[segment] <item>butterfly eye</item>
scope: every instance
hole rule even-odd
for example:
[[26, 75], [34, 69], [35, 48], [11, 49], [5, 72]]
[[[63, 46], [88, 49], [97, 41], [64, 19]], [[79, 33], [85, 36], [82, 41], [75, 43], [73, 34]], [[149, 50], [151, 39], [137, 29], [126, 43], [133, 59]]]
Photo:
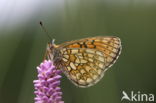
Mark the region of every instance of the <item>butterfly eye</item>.
[[53, 50], [54, 46], [52, 46], [51, 45], [50, 50]]
[[54, 49], [54, 45], [53, 44], [49, 42], [48, 45], [49, 50], [53, 50]]

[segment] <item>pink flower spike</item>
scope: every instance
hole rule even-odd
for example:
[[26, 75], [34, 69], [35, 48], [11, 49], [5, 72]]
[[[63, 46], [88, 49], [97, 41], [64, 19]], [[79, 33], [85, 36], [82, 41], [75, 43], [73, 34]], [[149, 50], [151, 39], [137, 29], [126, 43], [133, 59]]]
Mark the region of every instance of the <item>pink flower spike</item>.
[[53, 64], [53, 62], [49, 60], [45, 60], [44, 62], [40, 64], [41, 65], [37, 67], [38, 75], [38, 80], [35, 80], [33, 81], [35, 89], [34, 94], [36, 95], [35, 99], [34, 97], [35, 103], [64, 103], [64, 101], [62, 101], [62, 94], [60, 86], [60, 80], [62, 76], [61, 75], [61, 70], [57, 70]]

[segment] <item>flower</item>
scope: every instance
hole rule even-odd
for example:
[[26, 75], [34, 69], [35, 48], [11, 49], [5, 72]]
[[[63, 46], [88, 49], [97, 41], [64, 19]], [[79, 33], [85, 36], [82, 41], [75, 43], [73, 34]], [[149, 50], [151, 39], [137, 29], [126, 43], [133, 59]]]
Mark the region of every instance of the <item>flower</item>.
[[38, 80], [35, 80], [33, 81], [35, 89], [35, 92], [34, 92], [36, 96], [34, 99], [35, 101], [35, 103], [64, 103], [64, 101], [62, 101], [62, 94], [60, 86], [59, 88], [60, 84], [61, 74], [61, 70], [56, 69], [54, 65], [53, 66], [53, 62], [49, 60], [45, 60], [43, 63], [42, 62], [38, 68], [37, 66], [38, 76]]

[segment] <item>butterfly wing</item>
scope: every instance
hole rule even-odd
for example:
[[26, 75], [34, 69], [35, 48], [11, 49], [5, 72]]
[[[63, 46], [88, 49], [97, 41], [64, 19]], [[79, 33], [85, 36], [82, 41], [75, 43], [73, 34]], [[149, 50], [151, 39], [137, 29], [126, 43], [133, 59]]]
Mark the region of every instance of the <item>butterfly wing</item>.
[[68, 42], [60, 45], [60, 49], [62, 56], [63, 63], [62, 64], [63, 70], [66, 76], [76, 85], [80, 87], [88, 87], [93, 85], [97, 83], [103, 76], [105, 71], [115, 62], [119, 55], [121, 50], [121, 42], [119, 38], [117, 37], [95, 37], [91, 38], [87, 38], [79, 40]]

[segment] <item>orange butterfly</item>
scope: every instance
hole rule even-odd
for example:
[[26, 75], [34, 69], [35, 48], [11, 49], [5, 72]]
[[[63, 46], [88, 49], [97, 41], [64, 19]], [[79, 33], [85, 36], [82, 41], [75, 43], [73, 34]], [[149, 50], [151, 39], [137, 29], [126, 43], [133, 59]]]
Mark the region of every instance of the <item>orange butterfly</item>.
[[105, 72], [109, 67], [113, 65], [119, 56], [121, 52], [121, 48], [122, 48], [120, 39], [118, 37], [110, 36], [100, 36], [96, 37], [86, 38], [83, 39], [67, 42], [64, 43], [59, 45], [55, 45], [54, 42], [50, 43], [48, 43], [47, 50], [47, 58], [53, 61], [55, 66], [63, 71], [64, 73], [68, 78], [70, 80], [77, 86], [80, 87], [88, 87], [93, 85], [97, 83], [103, 77]]

